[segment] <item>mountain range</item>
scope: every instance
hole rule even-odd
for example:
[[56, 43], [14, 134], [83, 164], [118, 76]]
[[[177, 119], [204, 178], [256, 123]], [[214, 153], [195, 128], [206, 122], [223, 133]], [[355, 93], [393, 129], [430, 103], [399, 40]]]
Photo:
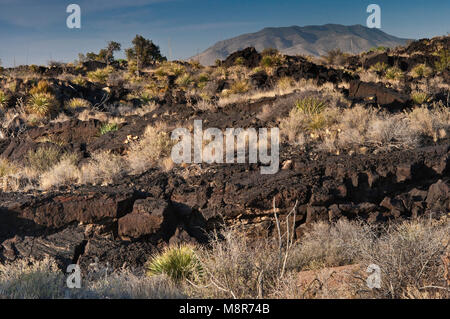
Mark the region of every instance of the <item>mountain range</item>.
[[388, 34], [378, 29], [373, 29], [360, 25], [347, 26], [335, 24], [326, 24], [328, 25], [298, 27], [300, 26], [265, 28], [259, 32], [245, 34], [229, 39], [218, 42], [192, 59], [197, 60], [204, 65], [213, 65], [217, 59], [223, 60], [232, 53], [247, 47], [253, 47], [259, 51], [269, 48], [274, 48], [287, 55], [301, 55], [320, 56], [324, 55], [331, 50], [339, 48], [344, 52], [355, 54], [370, 50], [371, 48], [383, 46], [386, 47], [394, 47], [404, 45], [410, 40], [396, 37]]

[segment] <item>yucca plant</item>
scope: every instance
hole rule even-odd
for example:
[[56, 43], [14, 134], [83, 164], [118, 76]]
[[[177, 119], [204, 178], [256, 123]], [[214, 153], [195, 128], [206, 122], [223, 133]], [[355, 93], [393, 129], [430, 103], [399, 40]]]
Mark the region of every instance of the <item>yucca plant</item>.
[[97, 82], [102, 84], [106, 84], [107, 80], [108, 80], [109, 76], [114, 70], [112, 67], [108, 66], [108, 67], [102, 69], [98, 69], [94, 71], [89, 72], [87, 75], [89, 80], [93, 82]]
[[435, 63], [435, 67], [438, 72], [442, 72], [446, 70], [446, 69], [450, 67], [450, 51], [448, 50], [442, 49], [436, 54], [439, 56], [440, 60]]
[[8, 104], [8, 98], [6, 94], [2, 91], [0, 91], [0, 108], [6, 108], [6, 107]]
[[230, 89], [230, 93], [233, 94], [238, 94], [245, 93], [249, 91], [250, 87], [249, 83], [247, 81], [243, 80], [244, 81], [237, 81], [232, 84]]
[[153, 256], [146, 266], [148, 276], [161, 275], [166, 275], [177, 284], [186, 279], [191, 280], [195, 280], [203, 275], [203, 268], [195, 253], [194, 247], [191, 245], [179, 245], [181, 246], [168, 247], [160, 254]]
[[385, 63], [383, 62], [379, 62], [374, 65], [370, 67], [370, 69], [371, 71], [383, 74], [387, 71], [388, 67], [389, 66]]
[[315, 115], [319, 114], [323, 112], [327, 106], [324, 102], [319, 99], [312, 97], [308, 98], [305, 98], [297, 101], [296, 104], [297, 109], [307, 115]]
[[178, 77], [175, 82], [178, 86], [186, 88], [190, 85], [193, 81], [192, 77], [187, 73], [185, 73]]
[[50, 84], [49, 82], [45, 80], [42, 80], [38, 82], [37, 85], [32, 88], [29, 93], [32, 95], [40, 93], [51, 93], [51, 89]]
[[80, 98], [72, 98], [72, 99], [66, 102], [65, 106], [69, 109], [75, 109], [77, 108], [88, 107], [88, 108], [92, 106], [90, 102], [84, 99]]
[[387, 68], [385, 75], [386, 78], [390, 80], [399, 80], [403, 78], [404, 76], [404, 75], [400, 68], [396, 67], [392, 67], [388, 69]]
[[86, 79], [82, 76], [80, 75], [72, 79], [72, 82], [77, 85], [80, 86], [84, 87], [87, 83]]
[[430, 98], [430, 97], [427, 93], [423, 92], [412, 92], [411, 95], [411, 97], [414, 103], [420, 105], [425, 104], [423, 103], [429, 102]]
[[100, 127], [100, 135], [104, 135], [110, 132], [113, 132], [118, 130], [119, 128], [117, 124], [115, 123], [107, 123]]
[[49, 116], [55, 109], [57, 105], [57, 100], [52, 94], [48, 93], [36, 93], [30, 96], [32, 97], [28, 100], [27, 109], [30, 113], [40, 116]]
[[429, 67], [425, 65], [427, 64], [419, 64], [412, 69], [411, 74], [414, 78], [427, 77], [429, 77], [431, 74], [432, 76], [433, 70]]

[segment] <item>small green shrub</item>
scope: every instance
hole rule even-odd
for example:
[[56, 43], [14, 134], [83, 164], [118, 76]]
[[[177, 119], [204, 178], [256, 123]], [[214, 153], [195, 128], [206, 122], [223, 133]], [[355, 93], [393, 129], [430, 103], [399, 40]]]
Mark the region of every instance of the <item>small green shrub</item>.
[[440, 60], [435, 63], [435, 67], [438, 72], [442, 72], [446, 70], [446, 69], [450, 67], [450, 51], [443, 49], [436, 54], [439, 56]]
[[110, 75], [113, 73], [114, 69], [110, 66], [107, 67], [102, 69], [98, 69], [94, 71], [88, 72], [87, 76], [88, 78], [91, 82], [95, 82], [103, 84], [107, 84], [106, 83]]
[[240, 57], [236, 58], [236, 59], [234, 64], [238, 66], [240, 66], [244, 64], [245, 62], [244, 58], [243, 57]]
[[250, 86], [248, 82], [244, 80], [240, 81], [237, 81], [232, 84], [230, 88], [230, 94], [240, 94], [248, 92], [250, 88]]
[[0, 108], [6, 108], [6, 107], [8, 104], [8, 98], [6, 94], [2, 91], [0, 91]]
[[153, 256], [147, 265], [147, 275], [150, 276], [166, 274], [172, 281], [179, 283], [185, 279], [192, 280], [202, 276], [203, 272], [203, 268], [196, 256], [193, 245], [182, 245], [175, 247], [167, 247], [161, 254]]
[[411, 70], [411, 74], [414, 78], [427, 77], [431, 76], [433, 72], [433, 70], [429, 67], [424, 64], [420, 64], [416, 66]]
[[100, 135], [104, 135], [110, 132], [118, 131], [119, 128], [117, 124], [115, 123], [109, 123], [102, 125], [100, 128]]
[[379, 62], [374, 65], [370, 67], [370, 71], [376, 72], [381, 74], [385, 74], [387, 70], [390, 67], [385, 63], [383, 62]]
[[192, 77], [187, 73], [183, 74], [176, 79], [175, 84], [176, 84], [181, 87], [187, 88], [193, 81]]
[[403, 78], [404, 76], [403, 72], [397, 67], [394, 66], [386, 70], [385, 77], [389, 80], [399, 80]]
[[414, 103], [420, 105], [421, 105], [429, 101], [430, 98], [428, 94], [424, 92], [412, 92], [411, 95], [411, 97]]
[[32, 88], [29, 93], [32, 95], [38, 94], [42, 93], [41, 94], [47, 93], [49, 94], [52, 92], [51, 89], [50, 84], [49, 82], [45, 80], [40, 80], [37, 85]]

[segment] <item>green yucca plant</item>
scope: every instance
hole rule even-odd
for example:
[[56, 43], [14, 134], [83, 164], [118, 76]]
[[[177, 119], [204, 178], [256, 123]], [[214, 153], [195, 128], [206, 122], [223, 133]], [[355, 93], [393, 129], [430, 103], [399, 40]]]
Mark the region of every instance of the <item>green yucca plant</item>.
[[57, 100], [52, 94], [48, 93], [36, 93], [32, 94], [27, 105], [27, 110], [31, 113], [35, 114], [39, 116], [49, 116], [55, 109], [57, 105]]
[[430, 67], [426, 66], [426, 64], [418, 64], [420, 65], [416, 65], [411, 71], [412, 76], [415, 78], [426, 77], [430, 77], [428, 76], [432, 75], [433, 71]]
[[155, 255], [153, 256], [146, 266], [148, 276], [161, 275], [163, 274], [167, 276], [177, 284], [186, 279], [193, 280], [203, 275], [203, 268], [195, 253], [193, 245], [181, 245], [179, 246], [165, 248], [161, 254]]
[[107, 80], [108, 80], [109, 76], [114, 70], [111, 66], [109, 66], [102, 69], [98, 69], [94, 71], [88, 72], [87, 76], [89, 80], [93, 82], [97, 82], [102, 84], [106, 84]]
[[312, 97], [308, 98], [305, 98], [297, 101], [296, 104], [297, 109], [307, 115], [315, 115], [319, 114], [323, 112], [327, 106], [324, 102], [319, 99]]
[[383, 62], [379, 62], [370, 67], [370, 69], [371, 71], [383, 74], [386, 72], [389, 66], [385, 63]]
[[119, 128], [117, 124], [115, 123], [107, 123], [100, 127], [100, 135], [104, 135], [110, 132], [113, 132], [118, 130]]
[[412, 92], [411, 95], [411, 97], [414, 103], [420, 105], [424, 104], [425, 103], [430, 101], [430, 97], [427, 93], [423, 92]]
[[5, 108], [8, 104], [8, 98], [4, 92], [2, 91], [0, 91], [0, 108]]
[[385, 77], [390, 80], [399, 80], [403, 78], [404, 76], [403, 72], [397, 67], [394, 66], [386, 70]]
[[435, 63], [435, 67], [438, 72], [442, 72], [446, 70], [446, 69], [450, 67], [450, 51], [448, 50], [442, 49], [436, 54], [439, 56], [440, 60]]

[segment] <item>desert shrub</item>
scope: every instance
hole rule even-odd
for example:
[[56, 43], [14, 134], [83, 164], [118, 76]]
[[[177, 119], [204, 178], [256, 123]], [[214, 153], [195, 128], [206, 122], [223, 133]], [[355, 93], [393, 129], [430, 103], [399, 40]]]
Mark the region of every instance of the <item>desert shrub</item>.
[[381, 289], [374, 291], [375, 295], [380, 298], [404, 298], [408, 293], [411, 288], [419, 289], [429, 286], [445, 286], [441, 256], [443, 255], [449, 242], [450, 228], [448, 222], [443, 225], [435, 225], [426, 221], [411, 221], [389, 227], [382, 233], [376, 241], [366, 247], [362, 251], [362, 260], [365, 265], [375, 264], [379, 266], [381, 270]]
[[143, 277], [126, 270], [116, 271], [97, 280], [89, 280], [89, 278], [83, 278], [81, 289], [68, 289], [66, 285], [66, 276], [58, 267], [54, 260], [46, 257], [42, 260], [28, 259], [19, 260], [6, 264], [0, 264], [0, 298], [13, 299], [63, 299], [67, 298], [74, 299], [176, 299], [185, 298], [185, 296], [167, 277], [163, 276]]
[[436, 106], [430, 109], [426, 106], [422, 106], [414, 109], [408, 114], [412, 129], [424, 136], [431, 137], [436, 141], [440, 138], [445, 138], [450, 130], [450, 112], [448, 108], [440, 106]]
[[133, 172], [142, 172], [158, 164], [158, 161], [162, 160], [166, 157], [170, 156], [170, 154], [173, 143], [169, 136], [161, 125], [157, 125], [153, 127], [148, 125], [143, 135], [138, 142], [134, 142], [130, 147], [130, 150], [127, 156], [128, 161]]
[[336, 49], [328, 52], [326, 56], [324, 57], [328, 64], [335, 64], [340, 65], [344, 63], [347, 56], [345, 53], [343, 53], [340, 49]]
[[80, 98], [73, 98], [71, 99], [65, 103], [65, 107], [69, 109], [73, 109], [86, 107], [89, 108], [92, 106], [90, 102], [84, 99]]
[[77, 183], [80, 176], [79, 170], [77, 166], [78, 157], [74, 154], [64, 154], [58, 163], [48, 170], [41, 174], [40, 179], [40, 186], [44, 189], [48, 189], [54, 186], [66, 185], [71, 184]]
[[270, 68], [281, 65], [282, 61], [281, 56], [279, 55], [266, 55], [262, 57], [260, 64], [261, 66], [266, 68]]
[[370, 236], [370, 226], [359, 222], [350, 222], [346, 220], [341, 220], [334, 224], [320, 222], [312, 225], [311, 229], [305, 232], [301, 239], [292, 250], [291, 258], [289, 262], [289, 267], [299, 270], [311, 270], [320, 269], [326, 267], [334, 267], [353, 264], [359, 262], [360, 254], [360, 247], [369, 244], [372, 239]]
[[14, 164], [3, 158], [0, 158], [0, 178], [8, 175], [16, 173], [18, 170], [18, 169]]
[[416, 91], [411, 93], [411, 98], [414, 103], [418, 105], [421, 105], [429, 101], [430, 98], [428, 94], [424, 92], [423, 92]]
[[181, 87], [186, 88], [192, 83], [194, 82], [194, 81], [190, 75], [191, 74], [186, 73], [181, 75], [176, 79], [175, 84], [176, 84]]
[[425, 64], [418, 64], [420, 65], [416, 65], [411, 71], [411, 74], [414, 78], [427, 77], [431, 76], [433, 72], [433, 70]]
[[291, 77], [283, 77], [279, 79], [277, 83], [277, 88], [281, 89], [282, 90], [288, 90], [292, 88], [295, 84], [295, 80]]
[[0, 108], [4, 109], [5, 108], [7, 107], [9, 101], [7, 100], [9, 100], [6, 94], [2, 91], [0, 91]]
[[399, 148], [409, 148], [416, 147], [419, 143], [419, 135], [411, 128], [409, 120], [402, 115], [395, 115], [393, 116], [381, 116], [373, 120], [369, 125], [367, 137], [369, 143], [373, 144], [377, 147], [382, 149]]
[[382, 74], [385, 74], [389, 67], [386, 63], [382, 62], [379, 62], [374, 65], [370, 67], [370, 71], [375, 72]]
[[435, 63], [435, 67], [438, 72], [442, 72], [446, 70], [446, 69], [450, 67], [450, 53], [448, 50], [442, 49], [437, 53], [437, 54], [440, 60]]
[[385, 73], [385, 75], [386, 79], [391, 80], [400, 80], [404, 77], [404, 73], [401, 70], [401, 69], [395, 66], [394, 67], [388, 68]]
[[29, 150], [27, 154], [26, 159], [28, 166], [37, 171], [42, 173], [47, 171], [57, 164], [60, 160], [62, 156], [62, 152], [55, 146], [42, 146], [34, 150]]
[[169, 277], [173, 282], [178, 283], [184, 280], [195, 280], [203, 275], [203, 269], [197, 257], [193, 246], [189, 245], [182, 245], [174, 247], [166, 247], [162, 253], [153, 256], [149, 261], [146, 266], [148, 276], [165, 275]]
[[32, 88], [31, 88], [29, 93], [32, 95], [39, 94], [52, 93], [51, 87], [49, 82], [45, 80], [42, 80], [38, 82], [37, 85]]
[[83, 86], [82, 87], [86, 86], [87, 82], [87, 81], [83, 76], [79, 75], [79, 76], [73, 78], [71, 82], [79, 86]]
[[80, 174], [79, 182], [82, 184], [86, 184], [88, 183], [97, 185], [100, 184], [110, 184], [116, 181], [122, 177], [126, 171], [125, 163], [121, 156], [113, 153], [109, 151], [99, 151], [92, 154], [89, 162], [81, 167]]
[[138, 276], [129, 271], [123, 270], [125, 271], [115, 272], [105, 278], [106, 279], [91, 282], [86, 290], [89, 298], [102, 299], [180, 299], [185, 298], [185, 295], [172, 283], [170, 279], [165, 276], [156, 276], [148, 277]]
[[44, 258], [42, 261], [32, 260], [20, 260], [13, 263], [4, 265], [0, 264], [0, 296], [10, 299], [57, 299], [64, 298], [65, 284], [65, 277], [63, 273], [59, 271], [56, 262], [48, 258]]
[[268, 298], [275, 297], [279, 289], [280, 280], [280, 273], [277, 266], [279, 262], [279, 251], [277, 246], [271, 242], [262, 241], [252, 242], [243, 234], [235, 230], [226, 230], [220, 235], [214, 236], [211, 241], [210, 247], [206, 247], [197, 253], [198, 256], [204, 269], [205, 274], [202, 279], [200, 284], [192, 289], [191, 293], [194, 297], [207, 298]]
[[180, 64], [172, 62], [164, 62], [155, 70], [155, 74], [160, 77], [164, 77], [170, 75], [177, 76], [177, 77], [185, 73], [186, 73], [186, 67]]
[[230, 94], [240, 94], [248, 92], [250, 90], [250, 86], [248, 82], [249, 81], [244, 80], [233, 82], [230, 88]]
[[107, 123], [103, 125], [102, 125], [99, 130], [100, 135], [104, 135], [110, 132], [118, 131], [119, 128], [117, 123]]
[[58, 103], [56, 99], [52, 94], [48, 93], [34, 93], [30, 98], [27, 104], [27, 110], [28, 112], [36, 115], [45, 117], [51, 115], [57, 108]]
[[245, 61], [243, 57], [239, 57], [235, 59], [234, 64], [235, 65], [240, 66], [244, 65]]
[[106, 84], [106, 81], [107, 83], [109, 77], [114, 71], [113, 67], [109, 66], [102, 69], [98, 69], [87, 73], [87, 78], [88, 76], [89, 81], [93, 82], [97, 82], [102, 84]]

